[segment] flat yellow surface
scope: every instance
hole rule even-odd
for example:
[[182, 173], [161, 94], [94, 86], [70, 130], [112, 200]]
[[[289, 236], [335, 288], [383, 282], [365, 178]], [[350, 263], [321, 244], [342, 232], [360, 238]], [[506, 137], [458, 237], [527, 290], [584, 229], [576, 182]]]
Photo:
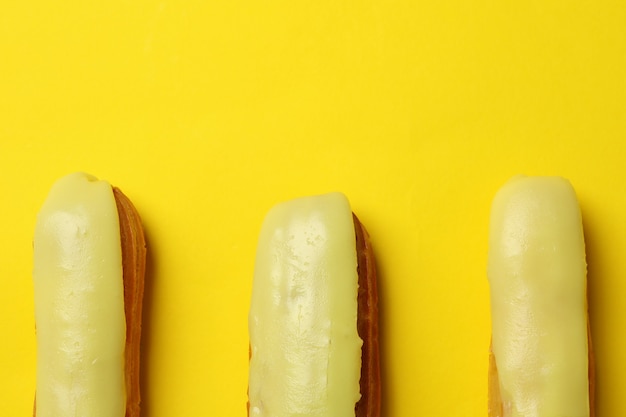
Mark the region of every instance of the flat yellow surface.
[[122, 188], [143, 215], [149, 244], [149, 280], [147, 284], [143, 360], [144, 417], [199, 416], [245, 416], [247, 377], [247, 314], [257, 235], [264, 215], [274, 203], [302, 195], [343, 190], [373, 238], [380, 272], [384, 416], [486, 416], [487, 359], [490, 325], [486, 263], [489, 206], [495, 191], [511, 176], [518, 173], [560, 175], [571, 179], [582, 204], [589, 266], [591, 324], [597, 360], [597, 417], [625, 416], [626, 326], [626, 192], [626, 4], [620, 1], [349, 1], [201, 2], [195, 1], [22, 2], [7, 0], [0, 6], [0, 229], [0, 333], [0, 416], [30, 416], [35, 382], [35, 351], [31, 240], [36, 214], [53, 180], [72, 171], [85, 170]]

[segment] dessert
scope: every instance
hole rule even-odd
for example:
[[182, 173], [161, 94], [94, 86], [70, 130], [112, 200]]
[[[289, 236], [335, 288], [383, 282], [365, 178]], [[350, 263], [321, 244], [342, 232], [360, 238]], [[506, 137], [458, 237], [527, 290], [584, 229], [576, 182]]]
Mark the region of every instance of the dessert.
[[489, 371], [489, 417], [531, 417], [554, 416], [585, 417], [593, 415], [593, 359], [589, 334], [585, 249], [580, 209], [574, 189], [567, 180], [557, 177], [527, 177], [519, 176], [512, 179], [499, 190], [492, 204], [489, 239], [488, 274], [491, 296], [492, 336]]
[[140, 413], [139, 370], [139, 352], [146, 249], [144, 235], [139, 216], [130, 200], [118, 189], [85, 173], [74, 173], [59, 179], [53, 186], [37, 217], [34, 240], [34, 267], [33, 272], [37, 345], [37, 375], [35, 409], [36, 416], [138, 417]]
[[379, 417], [380, 413], [380, 383], [378, 333], [378, 301], [373, 253], [367, 232], [352, 212], [348, 201], [342, 193], [332, 193], [319, 196], [301, 198], [277, 205], [268, 214], [263, 224], [258, 245], [249, 318], [250, 348], [249, 395], [248, 412], [250, 417], [281, 416]]

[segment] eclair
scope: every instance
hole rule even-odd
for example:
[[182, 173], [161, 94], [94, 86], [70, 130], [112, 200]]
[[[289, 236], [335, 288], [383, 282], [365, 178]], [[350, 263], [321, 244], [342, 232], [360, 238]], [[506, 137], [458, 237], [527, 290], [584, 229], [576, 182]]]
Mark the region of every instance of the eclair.
[[492, 333], [491, 351], [489, 357], [489, 387], [488, 417], [588, 417], [594, 415], [593, 393], [594, 383], [593, 359], [588, 317], [585, 245], [580, 210], [576, 194], [568, 180], [558, 177], [518, 177], [513, 178], [499, 190], [492, 203], [489, 235], [488, 278], [490, 286]]
[[41, 417], [79, 416], [100, 417], [139, 417], [140, 410], [139, 370], [142, 304], [144, 285], [146, 246], [140, 217], [129, 199], [117, 188], [84, 173], [74, 173], [59, 179], [52, 187], [37, 217], [34, 238], [34, 264], [33, 273], [37, 350], [37, 378], [34, 416]]
[[276, 205], [266, 216], [259, 236], [249, 317], [250, 355], [249, 362], [248, 415], [252, 417], [282, 416], [335, 417], [379, 417], [381, 400], [378, 331], [378, 300], [374, 257], [368, 233], [351, 210], [349, 202], [343, 194], [332, 193], [318, 196], [300, 198]]

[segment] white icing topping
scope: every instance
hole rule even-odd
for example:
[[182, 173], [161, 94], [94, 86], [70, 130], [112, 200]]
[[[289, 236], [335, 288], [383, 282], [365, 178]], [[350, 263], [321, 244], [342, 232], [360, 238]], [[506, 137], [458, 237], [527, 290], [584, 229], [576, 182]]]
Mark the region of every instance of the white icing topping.
[[36, 395], [37, 417], [123, 417], [125, 413], [124, 359], [125, 337], [125, 324], [121, 252], [118, 215], [111, 186], [107, 183], [81, 173], [75, 173], [60, 179], [53, 186], [38, 216], [34, 240], [34, 286], [37, 341], [37, 378]]
[[294, 416], [323, 417], [354, 417], [354, 407], [360, 396], [359, 386], [362, 342], [357, 333], [357, 301], [358, 281], [354, 226], [350, 206], [344, 195], [336, 193], [298, 199], [274, 207], [266, 217], [259, 239], [249, 320], [251, 351], [249, 386], [250, 417]]
[[575, 192], [568, 181], [557, 177], [516, 177], [504, 186], [495, 197], [492, 208], [490, 229], [488, 273], [491, 291], [493, 350], [497, 366], [505, 417], [589, 417], [586, 285], [585, 251], [580, 211]]

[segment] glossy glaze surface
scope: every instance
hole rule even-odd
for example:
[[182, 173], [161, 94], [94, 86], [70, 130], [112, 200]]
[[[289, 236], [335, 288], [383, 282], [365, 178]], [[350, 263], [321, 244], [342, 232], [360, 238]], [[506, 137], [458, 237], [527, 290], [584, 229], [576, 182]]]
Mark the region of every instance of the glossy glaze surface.
[[35, 314], [37, 330], [37, 380], [36, 395], [37, 417], [123, 417], [125, 412], [124, 365], [125, 325], [123, 283], [118, 214], [110, 185], [85, 174], [78, 173], [66, 176], [55, 183], [38, 215], [34, 241], [34, 270]]
[[497, 365], [504, 417], [552, 417], [557, 416], [582, 417], [589, 416], [586, 284], [585, 249], [579, 205], [573, 188], [568, 181], [557, 177], [516, 177], [504, 186], [495, 197], [491, 213], [488, 271], [491, 294], [493, 349]]
[[358, 281], [354, 226], [350, 206], [345, 196], [336, 193], [298, 199], [274, 207], [266, 217], [259, 239], [249, 320], [251, 351], [249, 382], [250, 416], [256, 417], [267, 416], [353, 417], [355, 404], [360, 397], [359, 388], [362, 342], [357, 333], [357, 299]]

